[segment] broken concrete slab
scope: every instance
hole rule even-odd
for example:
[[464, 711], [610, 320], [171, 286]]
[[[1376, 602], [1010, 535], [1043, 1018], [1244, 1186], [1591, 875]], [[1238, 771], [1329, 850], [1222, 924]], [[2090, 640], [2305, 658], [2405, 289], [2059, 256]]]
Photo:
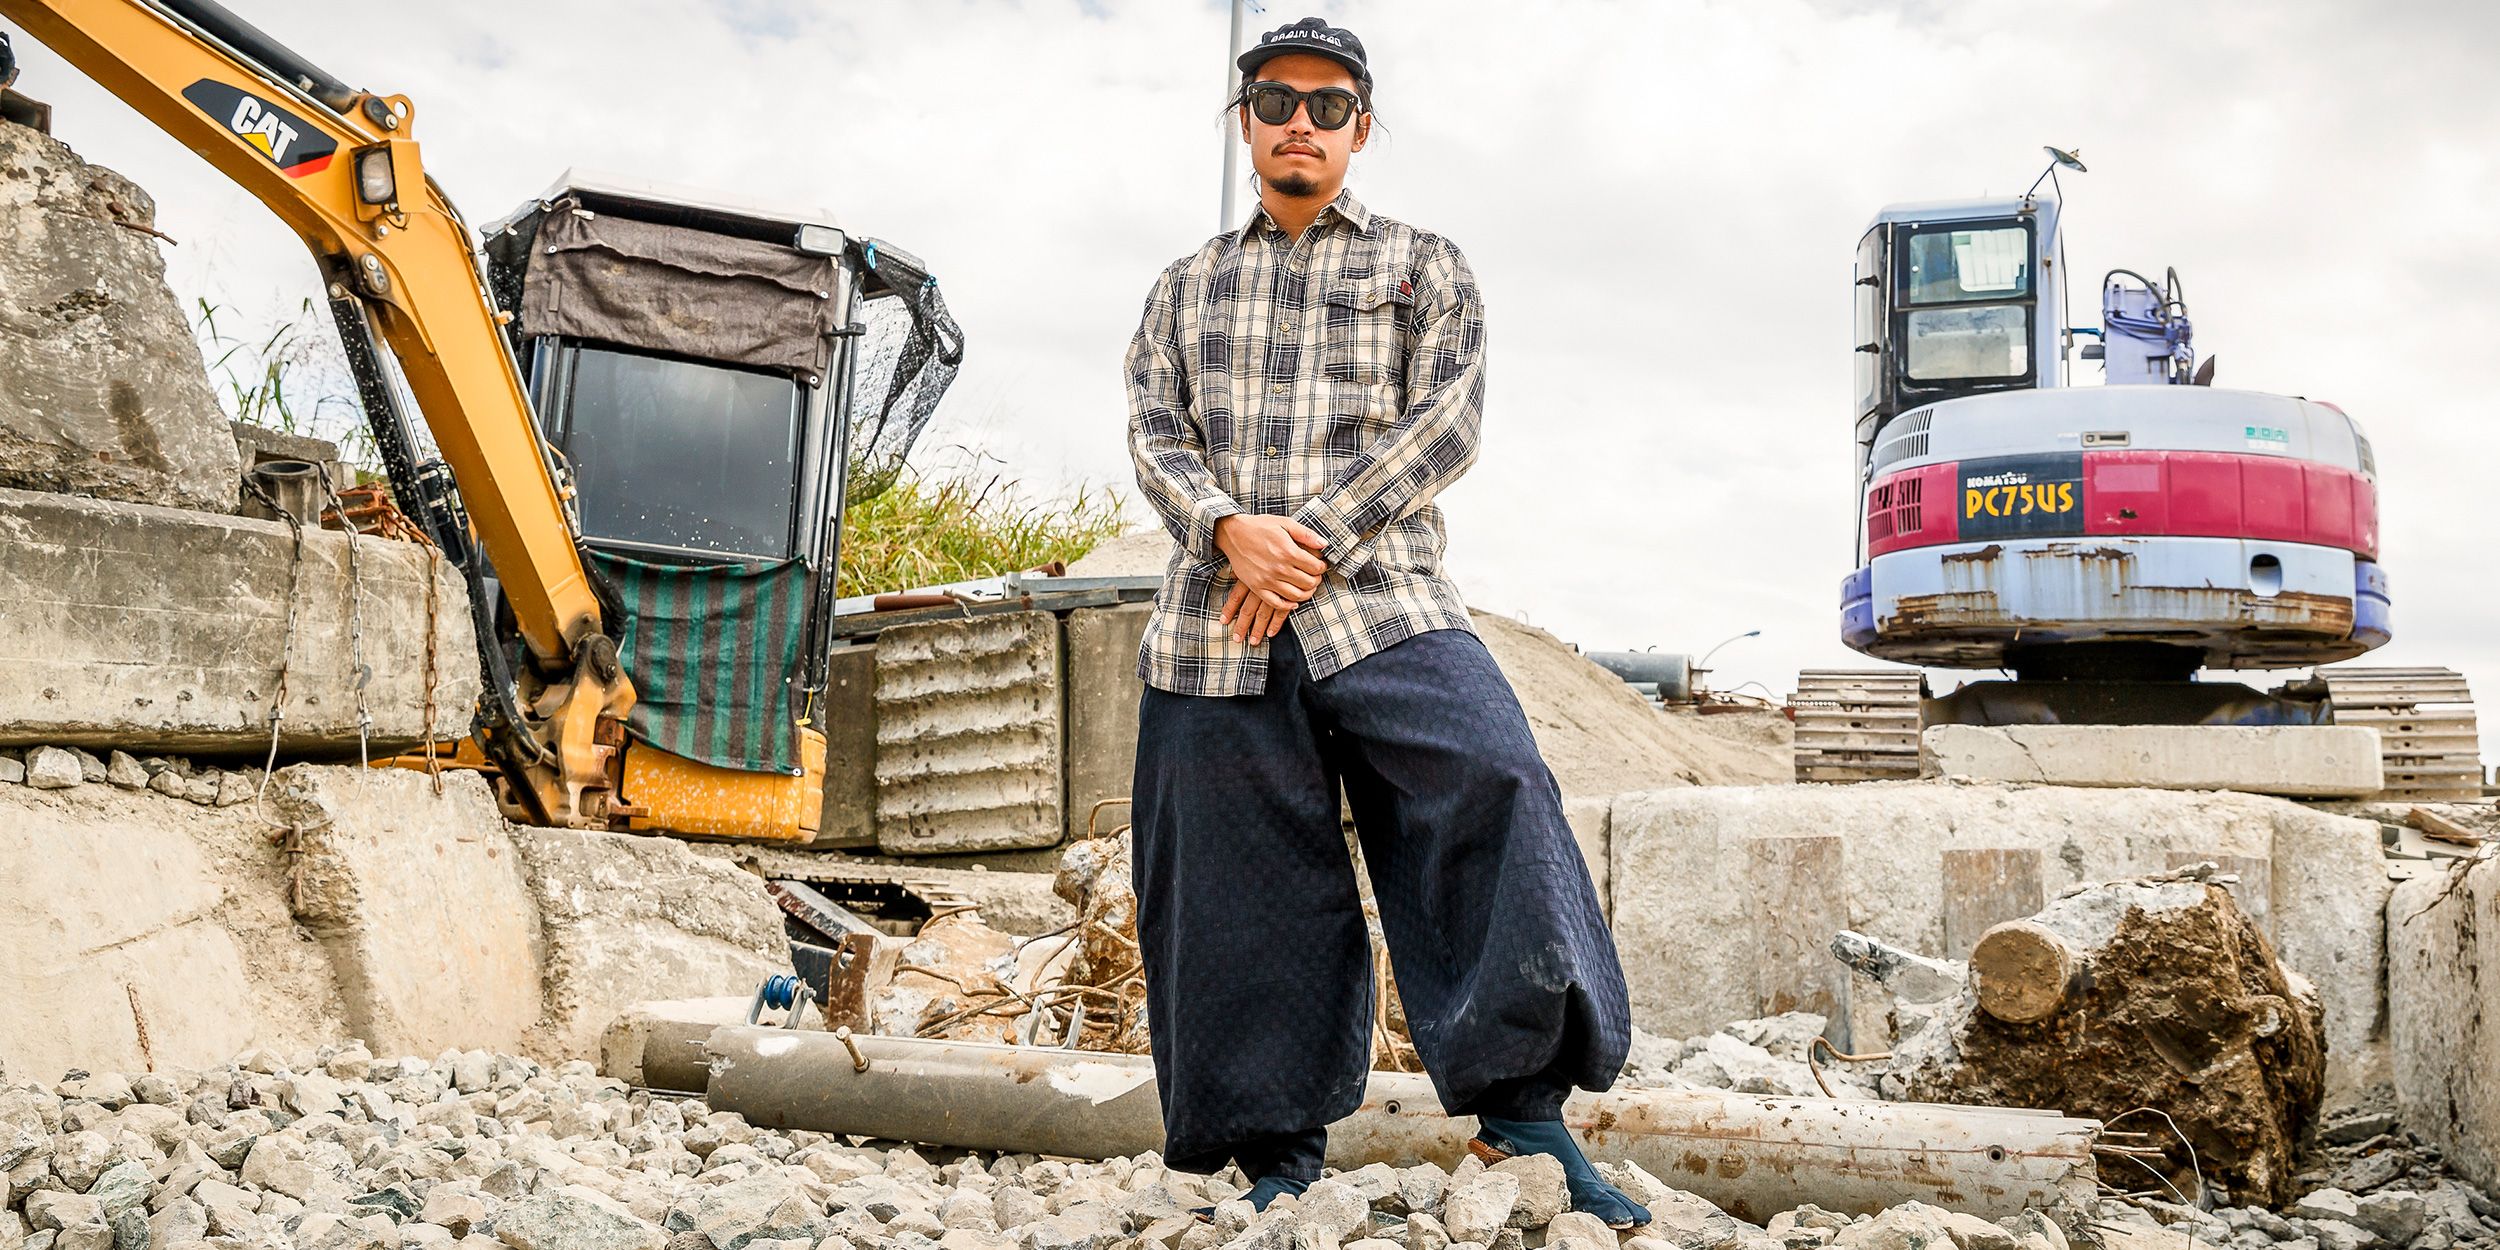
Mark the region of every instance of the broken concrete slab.
[[156, 205], [144, 190], [112, 171], [87, 164], [56, 138], [0, 120], [0, 250], [0, 485], [228, 513], [237, 509], [241, 463], [186, 317], [168, 285], [153, 228]]
[[360, 537], [355, 578], [349, 576], [346, 534], [307, 529], [299, 584], [292, 537], [283, 523], [0, 488], [0, 601], [12, 605], [0, 618], [0, 744], [54, 744], [244, 757], [267, 750], [269, 713], [292, 608], [295, 644], [287, 668], [281, 748], [288, 755], [355, 754], [358, 699], [349, 639], [360, 631], [374, 754], [387, 754], [418, 744], [424, 736], [431, 637], [433, 730], [446, 743], [466, 734], [481, 685], [466, 588], [450, 563], [411, 543]]
[[752, 992], [766, 976], [789, 972], [789, 953], [780, 914], [755, 877], [723, 859], [700, 855], [675, 838], [517, 827], [513, 830], [540, 925], [543, 1013], [529, 1035], [532, 1053], [585, 1058], [596, 1056], [601, 1031], [629, 1004], [659, 997], [695, 997]]
[[439, 795], [426, 775], [406, 770], [296, 767], [274, 778], [271, 807], [292, 833], [300, 860], [294, 913], [328, 948], [337, 971], [351, 1032], [382, 1053], [435, 1054], [447, 1049], [513, 1049], [541, 1014], [538, 919], [513, 841], [487, 783], [476, 773], [447, 772]]
[[[1926, 956], [1946, 953], [1947, 850], [1997, 848], [2032, 856], [2042, 889], [2050, 898], [2072, 885], [2171, 870], [2181, 859], [2233, 856], [2268, 869], [2238, 889], [2265, 894], [2282, 962], [2314, 982], [2324, 1006], [2331, 1100], [2384, 1079], [2384, 907], [2389, 889], [2376, 825], [2254, 795], [1904, 781], [1844, 786], [1717, 787], [1664, 790], [1618, 797], [1608, 823], [1614, 920], [1640, 1027], [1671, 1037], [1703, 1034], [1725, 1020], [1766, 1015], [1773, 993], [1806, 994], [1812, 985], [1761, 980], [1781, 946], [1767, 914], [1752, 908], [1754, 842], [1771, 838], [1837, 838], [1842, 852], [1836, 876], [1849, 929]], [[1862, 976], [1848, 983], [1846, 1044], [1860, 1051], [1887, 1047], [1887, 1000]]]
[[2390, 1027], [2393, 1079], [2405, 1127], [2439, 1147], [2450, 1166], [2486, 1189], [2500, 1188], [2500, 1016], [2491, 1011], [2492, 988], [2500, 979], [2500, 859], [2488, 858], [2398, 885], [2387, 907]]
[[1920, 736], [1923, 773], [1978, 780], [2115, 788], [2233, 791], [2301, 798], [2351, 798], [2376, 794], [2384, 785], [2376, 731], [2354, 726], [2267, 726], [2061, 725], [2005, 726], [1935, 725]]
[[251, 806], [207, 808], [147, 791], [82, 783], [65, 789], [0, 786], [0, 929], [0, 1000], [40, 1009], [0, 1011], [0, 1068], [49, 1081], [70, 1067], [131, 1069], [220, 1063], [253, 1046], [303, 1047], [337, 1039], [344, 1030], [326, 949], [299, 936], [288, 910], [289, 857], [271, 842], [271, 825]]
[[876, 649], [878, 842], [885, 854], [946, 854], [1053, 846], [1063, 837], [1063, 686], [1059, 620], [1049, 612], [1014, 612], [900, 626], [880, 633]]
[[[14, 786], [0, 793], [12, 836], [0, 842], [0, 881], [10, 882], [6, 906], [0, 906], [0, 983], [9, 1002], [42, 1005], [42, 1010], [0, 1012], [0, 1052], [15, 1069], [48, 1078], [88, 1061], [140, 1070], [159, 1062], [205, 1065], [241, 1051], [254, 1037], [251, 1014], [234, 1008], [247, 997], [246, 968], [233, 940], [212, 918], [220, 893], [199, 850], [181, 830], [161, 821], [114, 822], [69, 797]], [[108, 792], [122, 804], [172, 805], [158, 796]], [[82, 798], [107, 793], [88, 786]]]

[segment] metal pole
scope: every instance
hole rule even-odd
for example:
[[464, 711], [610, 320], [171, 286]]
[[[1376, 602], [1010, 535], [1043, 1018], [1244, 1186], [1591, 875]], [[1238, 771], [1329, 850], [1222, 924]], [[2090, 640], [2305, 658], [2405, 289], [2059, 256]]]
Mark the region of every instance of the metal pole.
[[[1806, 1202], [1841, 1212], [1872, 1212], [1913, 1199], [1991, 1219], [2090, 1200], [2098, 1123], [2040, 1111], [1734, 1094], [1715, 1090], [1620, 1090], [1573, 1096], [1564, 1113], [1594, 1158], [1635, 1162], [1667, 1182], [1754, 1222]], [[1100, 1158], [1160, 1149], [1164, 1141], [1152, 1063], [1140, 1056], [875, 1036], [856, 1037], [856, 1054], [830, 1034], [732, 1026], [715, 1030], [703, 1045], [710, 1064], [705, 1101], [715, 1110], [737, 1111], [755, 1126], [912, 1141], [970, 1149]], [[1427, 1078], [1418, 1074], [1373, 1072], [1361, 1108], [1331, 1129], [1328, 1162], [1334, 1166], [1459, 1162], [1474, 1123], [1445, 1116]]]
[[[1235, 219], [1239, 161], [1242, 144], [1234, 122], [1228, 120], [1223, 131], [1223, 166], [1219, 233], [1232, 229], [1237, 224]], [[1243, 50], [1244, 13], [1251, 0], [1231, 0], [1229, 46], [1225, 69], [1225, 85], [1229, 94], [1236, 74], [1235, 64]]]

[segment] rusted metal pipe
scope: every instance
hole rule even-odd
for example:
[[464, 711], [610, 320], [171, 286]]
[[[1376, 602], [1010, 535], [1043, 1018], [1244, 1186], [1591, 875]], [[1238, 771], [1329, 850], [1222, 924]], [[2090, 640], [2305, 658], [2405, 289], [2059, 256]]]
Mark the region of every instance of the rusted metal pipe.
[[[1645, 1090], [1576, 1095], [1564, 1113], [1594, 1159], [1627, 1161], [1754, 1222], [1808, 1202], [1839, 1212], [1871, 1212], [1912, 1200], [1992, 1218], [2090, 1200], [2097, 1123], [2038, 1111], [1746, 1095], [1704, 1090]], [[706, 1100], [713, 1109], [736, 1111], [757, 1126], [884, 1138], [969, 1149], [1096, 1158], [1161, 1150], [1163, 1136], [1151, 1061], [1137, 1056], [873, 1036], [852, 1038], [868, 1067], [856, 1071], [851, 1050], [830, 1035], [730, 1026], [713, 1031], [705, 1045], [711, 1064]], [[1455, 1167], [1475, 1125], [1446, 1116], [1423, 1075], [1374, 1072], [1360, 1110], [1331, 1127], [1329, 1163], [1340, 1168], [1431, 1161]]]

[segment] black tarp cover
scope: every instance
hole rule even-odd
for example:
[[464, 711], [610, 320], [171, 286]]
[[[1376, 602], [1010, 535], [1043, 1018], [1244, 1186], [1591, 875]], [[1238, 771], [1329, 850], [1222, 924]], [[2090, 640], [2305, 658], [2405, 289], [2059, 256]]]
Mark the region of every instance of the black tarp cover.
[[700, 359], [791, 373], [814, 385], [822, 381], [830, 364], [830, 338], [842, 313], [833, 300], [840, 258], [810, 255], [786, 246], [591, 212], [567, 201], [551, 206], [536, 233], [523, 287], [521, 317], [532, 333], [570, 336]]

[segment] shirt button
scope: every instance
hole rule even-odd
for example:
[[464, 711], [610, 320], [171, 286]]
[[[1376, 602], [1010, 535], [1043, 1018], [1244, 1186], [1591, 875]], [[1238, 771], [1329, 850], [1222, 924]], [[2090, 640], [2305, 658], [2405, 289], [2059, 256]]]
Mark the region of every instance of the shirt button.
[[1271, 393], [1282, 394], [1288, 392], [1290, 388], [1288, 383], [1279, 382], [1271, 385]]
[[1280, 455], [1280, 449], [1273, 445], [1265, 447], [1265, 455], [1272, 458]]
[[1286, 333], [1291, 329], [1292, 323], [1287, 319], [1280, 318], [1276, 324], [1276, 331], [1281, 334]]

